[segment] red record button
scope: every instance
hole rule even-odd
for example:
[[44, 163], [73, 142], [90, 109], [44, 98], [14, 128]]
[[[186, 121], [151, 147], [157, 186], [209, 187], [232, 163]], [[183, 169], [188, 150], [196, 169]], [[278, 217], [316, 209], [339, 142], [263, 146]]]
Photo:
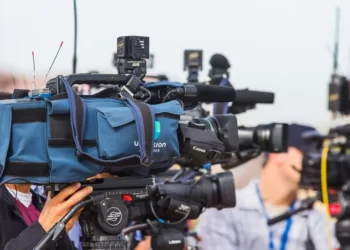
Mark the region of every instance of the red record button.
[[128, 195], [124, 194], [123, 196], [122, 194], [122, 199], [125, 201], [132, 201], [133, 199], [131, 195]]

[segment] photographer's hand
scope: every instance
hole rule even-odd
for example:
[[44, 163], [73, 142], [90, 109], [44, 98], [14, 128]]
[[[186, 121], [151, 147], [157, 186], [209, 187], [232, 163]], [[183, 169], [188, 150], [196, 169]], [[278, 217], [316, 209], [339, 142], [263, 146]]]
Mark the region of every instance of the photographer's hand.
[[[83, 189], [76, 192], [80, 187], [80, 183], [76, 183], [67, 187], [57, 194], [56, 196], [52, 197], [52, 193], [49, 193], [47, 200], [38, 220], [39, 223], [46, 232], [47, 232], [67, 214], [71, 209], [75, 205], [81, 201], [86, 197], [93, 191], [92, 187], [86, 187]], [[67, 232], [71, 229], [78, 219], [82, 210], [81, 210], [66, 224], [66, 230]]]

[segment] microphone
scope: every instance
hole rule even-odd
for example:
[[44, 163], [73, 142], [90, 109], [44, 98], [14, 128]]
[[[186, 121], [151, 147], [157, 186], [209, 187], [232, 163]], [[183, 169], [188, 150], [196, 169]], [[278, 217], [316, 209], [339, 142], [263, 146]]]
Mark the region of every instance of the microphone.
[[231, 66], [227, 59], [224, 55], [220, 54], [214, 54], [211, 58], [209, 64], [210, 62], [211, 67], [216, 69], [220, 69], [226, 72], [230, 67]]
[[211, 85], [192, 84], [188, 85], [184, 85], [179, 88], [174, 89], [174, 95], [184, 101], [191, 101], [211, 103], [212, 102], [233, 102], [236, 97], [236, 92], [234, 88], [230, 87], [219, 86]]
[[241, 90], [236, 90], [236, 98], [233, 104], [233, 105], [237, 104], [239, 105], [258, 104], [256, 103], [265, 104], [270, 104], [274, 103], [274, 94], [273, 92], [269, 92], [253, 91], [247, 89], [243, 89]]

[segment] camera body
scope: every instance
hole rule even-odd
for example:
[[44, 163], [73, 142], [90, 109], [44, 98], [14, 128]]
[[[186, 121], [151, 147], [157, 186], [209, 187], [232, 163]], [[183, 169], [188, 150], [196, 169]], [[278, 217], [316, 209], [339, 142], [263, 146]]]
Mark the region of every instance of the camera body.
[[131, 36], [126, 36], [122, 37], [118, 37], [117, 42], [117, 51], [114, 55], [113, 65], [117, 68], [119, 74], [124, 75], [131, 74], [137, 76], [144, 76], [147, 72], [147, 63], [145, 59], [149, 59], [150, 55], [149, 50], [149, 37]]
[[[311, 134], [304, 134], [303, 136], [306, 141], [313, 145], [313, 147], [309, 152], [304, 155], [300, 184], [301, 187], [311, 188], [318, 191], [322, 190], [324, 183], [330, 189], [336, 190], [340, 207], [340, 212], [336, 215], [337, 219], [336, 227], [335, 227], [337, 239], [341, 245], [341, 249], [348, 249], [350, 246], [349, 234], [350, 228], [350, 172], [350, 125], [348, 124], [330, 129], [329, 134], [323, 135], [315, 133]], [[320, 181], [324, 179], [326, 183]]]
[[[210, 116], [206, 121], [194, 120], [187, 122], [178, 121], [184, 110], [182, 101], [175, 101], [182, 98], [190, 103], [198, 103], [197, 97], [207, 98], [207, 90], [190, 84], [185, 87], [181, 84], [164, 89], [164, 93], [156, 86], [152, 92], [142, 80], [147, 68], [145, 59], [149, 58], [149, 37], [119, 37], [114, 62], [119, 74], [78, 74], [66, 76], [59, 76], [46, 84], [51, 94], [50, 100], [39, 97], [28, 99], [28, 103], [41, 104], [41, 126], [50, 130], [49, 148], [44, 148], [37, 155], [47, 157], [46, 151], [50, 151], [49, 157], [55, 156], [55, 167], [60, 166], [59, 171], [73, 173], [90, 170], [79, 177], [67, 174], [55, 175], [61, 178], [52, 181], [51, 175], [45, 177], [50, 181], [37, 182], [46, 185], [49, 190], [58, 192], [70, 183], [84, 180], [102, 171], [118, 175], [118, 178], [82, 182], [82, 187], [89, 185], [94, 188], [93, 194], [67, 214], [63, 221], [69, 218], [79, 206], [87, 205], [81, 217], [84, 249], [126, 249], [125, 229], [131, 221], [157, 220], [163, 223], [196, 218], [201, 214], [204, 208], [220, 208], [235, 207], [234, 184], [232, 173], [228, 172], [215, 175], [203, 175], [197, 180], [192, 179], [186, 182], [165, 183], [156, 185], [150, 175], [165, 172], [179, 156], [188, 162], [187, 166], [195, 168], [206, 168], [225, 153], [239, 149], [237, 122], [235, 115]], [[202, 69], [202, 51], [191, 51], [186, 54], [185, 63], [190, 72], [190, 82], [198, 81], [198, 71]], [[110, 86], [92, 98], [78, 95], [71, 87], [75, 84], [90, 84]], [[64, 146], [69, 148], [69, 157], [62, 154], [60, 150]], [[142, 91], [149, 95], [150, 100], [136, 95]], [[60, 232], [62, 223], [53, 228], [53, 232]], [[170, 91], [175, 95], [175, 100], [167, 100]], [[140, 168], [147, 169], [146, 173], [136, 172]], [[62, 138], [66, 138], [58, 143], [52, 138]], [[48, 237], [59, 234], [49, 232]], [[164, 99], [158, 98], [160, 94], [165, 95]], [[52, 160], [47, 158], [49, 168]], [[13, 102], [6, 102], [6, 105], [13, 105]], [[0, 159], [6, 159], [5, 153]], [[128, 139], [121, 143], [120, 139]], [[25, 144], [29, 148], [33, 145]]]
[[[86, 186], [92, 186], [94, 190], [91, 196], [92, 203], [85, 208], [80, 219], [83, 235], [82, 240], [84, 249], [94, 250], [103, 249], [126, 249], [127, 243], [123, 230], [132, 221], [144, 221], [157, 219], [164, 222], [180, 220], [185, 218], [190, 219], [196, 219], [202, 212], [204, 208], [210, 208], [214, 207], [218, 209], [230, 207], [234, 207], [236, 203], [234, 192], [234, 184], [232, 172], [226, 172], [213, 175], [204, 175], [199, 181], [191, 180], [185, 182], [163, 183], [155, 185], [153, 178], [146, 178], [124, 177], [104, 179], [99, 179], [88, 181], [82, 183], [82, 189]], [[165, 243], [172, 245], [173, 242], [167, 241], [162, 243], [163, 239], [179, 240], [183, 241], [184, 236], [179, 239], [169, 238], [175, 235], [180, 236], [180, 232], [171, 227], [161, 227], [163, 234], [158, 234], [153, 243], [163, 247]], [[59, 185], [47, 185], [46, 190], [58, 192], [67, 186], [65, 184]]]
[[[330, 129], [329, 134], [325, 135], [322, 135], [317, 132], [309, 133], [305, 133], [302, 135], [304, 140], [312, 146], [309, 152], [305, 153], [303, 159], [303, 165], [300, 185], [317, 190], [321, 190], [321, 169], [320, 167], [323, 160], [327, 167], [327, 184], [329, 188], [340, 190], [350, 178], [350, 140], [349, 125], [343, 125], [345, 126], [340, 126]], [[324, 148], [327, 147], [327, 153], [325, 156]]]

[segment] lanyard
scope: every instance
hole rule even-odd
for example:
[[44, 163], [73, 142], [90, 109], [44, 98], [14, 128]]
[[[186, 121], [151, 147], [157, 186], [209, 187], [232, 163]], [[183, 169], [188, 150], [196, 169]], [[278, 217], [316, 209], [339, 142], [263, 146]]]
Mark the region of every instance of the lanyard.
[[[286, 246], [288, 241], [288, 235], [291, 228], [292, 222], [291, 216], [288, 220], [287, 218], [286, 226], [282, 236], [281, 241], [280, 250], [286, 250]], [[269, 218], [268, 217], [266, 210], [258, 185], [256, 185], [256, 191], [258, 195], [260, 201], [263, 207], [266, 219], [268, 221]], [[273, 250], [275, 249], [273, 241], [273, 232], [272, 232], [269, 227], [269, 250]], [[290, 207], [290, 211], [294, 210], [294, 202]]]

